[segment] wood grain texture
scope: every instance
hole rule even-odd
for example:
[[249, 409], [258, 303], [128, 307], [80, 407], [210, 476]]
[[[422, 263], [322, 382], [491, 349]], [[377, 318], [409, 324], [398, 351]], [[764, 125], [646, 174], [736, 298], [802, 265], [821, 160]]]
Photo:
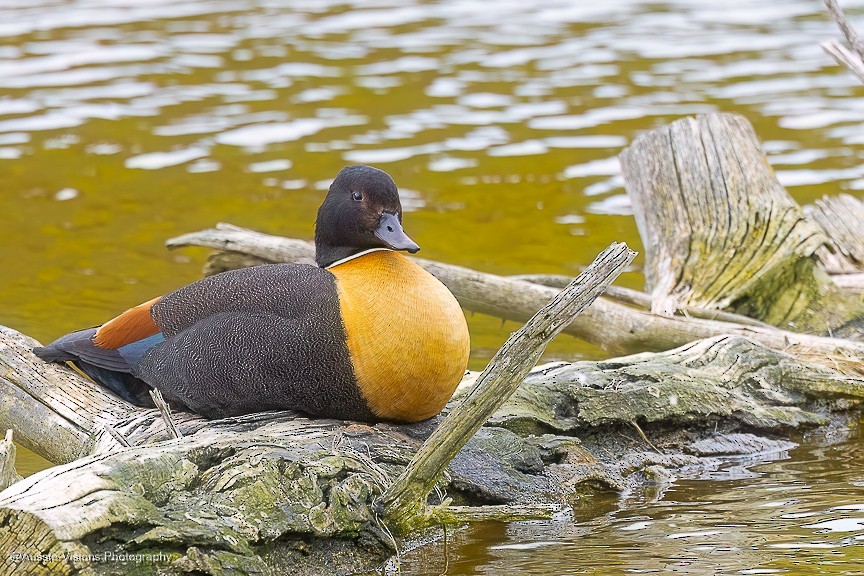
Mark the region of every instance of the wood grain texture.
[[682, 305], [713, 309], [727, 309], [794, 331], [825, 334], [864, 314], [860, 299], [837, 288], [812, 255], [830, 241], [821, 226], [808, 218], [780, 184], [761, 151], [758, 140], [749, 123], [741, 116], [730, 114], [710, 114], [677, 121], [639, 137], [619, 155], [627, 188], [645, 250], [646, 289], [651, 293], [654, 312], [669, 314]]
[[[107, 452], [121, 448], [105, 428], [110, 425], [135, 445], [165, 438], [165, 426], [157, 410], [134, 407], [67, 367], [42, 361], [32, 353], [32, 348], [40, 343], [7, 327], [0, 326], [0, 429], [14, 429], [16, 441], [34, 452], [55, 463], [64, 463], [92, 453]], [[186, 433], [200, 429], [206, 421], [201, 417], [181, 412], [176, 417], [181, 430]]]
[[804, 208], [810, 217], [821, 226], [830, 240], [830, 244], [816, 252], [823, 267], [829, 272], [836, 274], [851, 274], [864, 272], [864, 202], [848, 194], [842, 194], [835, 197], [825, 197]]

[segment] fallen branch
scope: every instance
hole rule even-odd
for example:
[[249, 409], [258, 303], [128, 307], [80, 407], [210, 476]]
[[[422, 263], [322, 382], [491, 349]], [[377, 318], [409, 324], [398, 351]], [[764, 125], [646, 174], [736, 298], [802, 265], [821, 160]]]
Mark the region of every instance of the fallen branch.
[[156, 389], [150, 390], [150, 395], [164, 422], [167, 430], [170, 437], [175, 439], [183, 437], [181, 433], [178, 429], [177, 425], [172, 416], [171, 411], [160, 390]]
[[[655, 314], [600, 297], [591, 306], [564, 328], [563, 332], [594, 344], [613, 354], [667, 350], [697, 340], [725, 334], [740, 335], [777, 350], [783, 350], [831, 365], [841, 364], [848, 370], [864, 372], [864, 344], [850, 340], [809, 335], [767, 326], [756, 326], [707, 319]], [[465, 309], [523, 323], [557, 293], [556, 289], [429, 260], [413, 259], [446, 285]], [[170, 248], [185, 246], [201, 246], [230, 251], [211, 255], [211, 271], [221, 271], [248, 263], [250, 255], [256, 262], [304, 262], [315, 254], [312, 242], [268, 235], [221, 223], [216, 228], [184, 235], [166, 242]]]
[[836, 0], [824, 0], [830, 14], [837, 24], [850, 46], [851, 50], [836, 40], [831, 40], [821, 43], [822, 48], [840, 64], [845, 67], [864, 83], [864, 44]]
[[[676, 312], [680, 312], [684, 317], [701, 318], [734, 323], [742, 325], [769, 327], [770, 325], [755, 319], [745, 316], [720, 310], [710, 310], [685, 305], [681, 305]], [[651, 310], [652, 304], [650, 296], [640, 291], [618, 286], [609, 286], [604, 293], [606, 297], [617, 302], [638, 307], [644, 310]], [[541, 275], [525, 274], [509, 276], [516, 280], [521, 280], [552, 287], [562, 288], [568, 284], [570, 278], [563, 275]]]
[[448, 415], [427, 440], [397, 480], [389, 486], [375, 506], [387, 521], [404, 533], [411, 527], [416, 528], [417, 519], [429, 516], [426, 507], [427, 496], [451, 460], [491, 415], [506, 402], [541, 356], [547, 344], [576, 316], [588, 307], [624, 270], [637, 254], [622, 244], [614, 244], [606, 250], [581, 274], [530, 319], [525, 325], [512, 335], [491, 360], [470, 391]]

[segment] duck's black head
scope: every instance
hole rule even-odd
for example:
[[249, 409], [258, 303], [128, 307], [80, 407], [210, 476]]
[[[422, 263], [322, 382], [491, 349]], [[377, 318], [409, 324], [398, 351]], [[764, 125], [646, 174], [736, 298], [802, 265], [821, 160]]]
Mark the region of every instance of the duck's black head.
[[402, 210], [397, 188], [391, 177], [383, 171], [369, 166], [357, 165], [342, 169], [333, 182], [318, 212], [315, 229], [316, 261], [320, 267], [326, 267], [336, 261], [372, 248], [388, 248], [416, 253], [420, 247], [406, 235], [401, 224]]

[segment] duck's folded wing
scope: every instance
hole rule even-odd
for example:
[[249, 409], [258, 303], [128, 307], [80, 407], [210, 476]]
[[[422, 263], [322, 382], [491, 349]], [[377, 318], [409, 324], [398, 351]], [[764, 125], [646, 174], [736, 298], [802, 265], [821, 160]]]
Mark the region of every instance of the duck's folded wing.
[[137, 366], [136, 375], [159, 389], [171, 405], [182, 405], [209, 419], [277, 409], [292, 409], [315, 415], [349, 418], [373, 418], [354, 382], [346, 349], [339, 346], [337, 330], [330, 330], [309, 318], [300, 320], [260, 313], [220, 313], [210, 316], [172, 336], [148, 351]]

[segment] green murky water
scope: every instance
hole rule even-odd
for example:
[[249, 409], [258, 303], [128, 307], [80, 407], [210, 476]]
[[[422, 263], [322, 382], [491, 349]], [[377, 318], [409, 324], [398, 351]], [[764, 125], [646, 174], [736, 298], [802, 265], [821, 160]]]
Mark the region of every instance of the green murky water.
[[[311, 237], [313, 217], [329, 181], [345, 163], [370, 163], [390, 172], [402, 189], [406, 230], [421, 244], [423, 256], [497, 273], [575, 273], [614, 239], [640, 246], [615, 156], [637, 133], [687, 114], [720, 110], [740, 112], [753, 122], [783, 183], [800, 203], [843, 190], [858, 194], [864, 186], [864, 88], [820, 51], [817, 42], [837, 35], [817, 0], [711, 2], [695, 0], [582, 2], [359, 0], [354, 2], [267, 0], [4, 0], [0, 13], [0, 322], [44, 340], [110, 319], [116, 312], [199, 278], [204, 251], [168, 253], [164, 239], [222, 221], [289, 236]], [[452, 537], [450, 548], [452, 574], [711, 573], [859, 574], [864, 522], [861, 468], [864, 460], [857, 438], [834, 445], [812, 439], [781, 461], [730, 463], [731, 473], [680, 481], [664, 495], [601, 498], [577, 512], [576, 521], [479, 526]], [[472, 315], [472, 367], [481, 367], [515, 325]], [[412, 574], [438, 574], [442, 547], [432, 546], [408, 555], [403, 569]], [[564, 336], [548, 348], [547, 359], [596, 358], [600, 351]], [[22, 452], [18, 468], [28, 474], [46, 463]], [[639, 268], [621, 278], [624, 285], [641, 287]], [[864, 1], [843, 2], [861, 15]]]

